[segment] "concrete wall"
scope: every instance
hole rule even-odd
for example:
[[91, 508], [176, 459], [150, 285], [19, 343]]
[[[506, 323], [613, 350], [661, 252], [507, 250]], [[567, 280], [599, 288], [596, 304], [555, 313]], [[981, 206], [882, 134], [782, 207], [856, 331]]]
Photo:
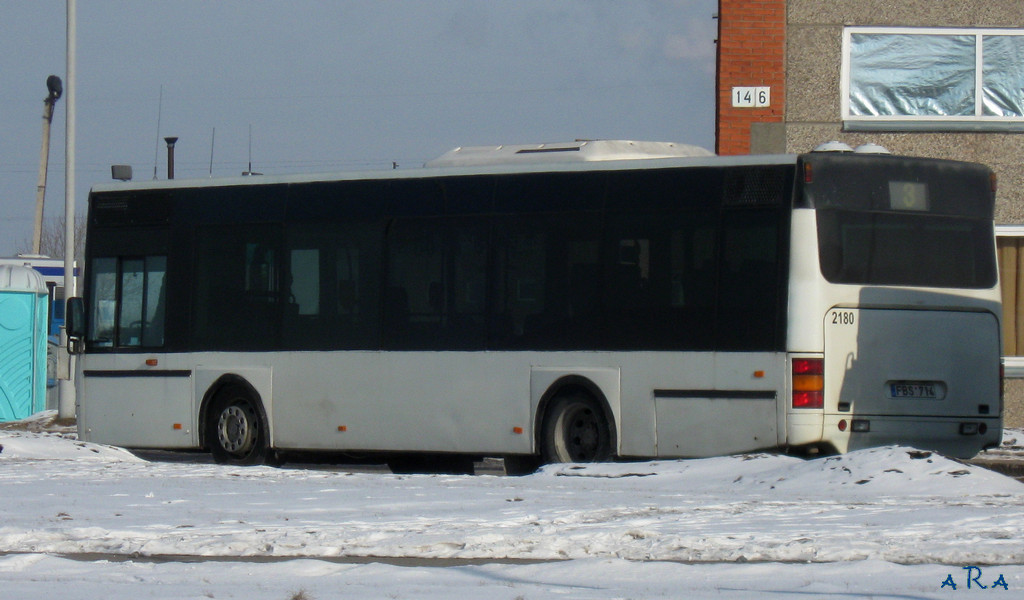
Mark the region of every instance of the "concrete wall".
[[993, 168], [999, 179], [996, 219], [999, 224], [1024, 224], [1024, 133], [909, 133], [843, 132], [840, 108], [840, 74], [842, 33], [845, 26], [899, 26], [1024, 28], [1024, 1], [1014, 0], [787, 0], [786, 147], [774, 149], [789, 152], [807, 152], [822, 142], [836, 139], [854, 146], [869, 141], [883, 145], [894, 153], [981, 162]]
[[1005, 399], [1004, 412], [1004, 425], [1007, 427], [1024, 427], [1024, 404], [1021, 400], [1024, 396], [1024, 379], [1007, 379], [1004, 388]]
[[[845, 26], [898, 26], [1024, 28], [1024, 3], [1019, 0], [789, 0], [787, 7], [787, 109], [785, 121], [786, 152], [806, 152], [824, 141], [836, 139], [855, 146], [868, 141], [883, 145], [895, 153], [974, 161], [987, 164], [996, 172], [998, 179], [996, 222], [1002, 224], [1024, 224], [1024, 135], [1017, 133], [865, 133], [847, 133], [842, 131], [840, 107], [840, 73], [842, 34]], [[1011, 427], [1024, 427], [1024, 380], [1010, 378], [1005, 385], [1005, 424]]]

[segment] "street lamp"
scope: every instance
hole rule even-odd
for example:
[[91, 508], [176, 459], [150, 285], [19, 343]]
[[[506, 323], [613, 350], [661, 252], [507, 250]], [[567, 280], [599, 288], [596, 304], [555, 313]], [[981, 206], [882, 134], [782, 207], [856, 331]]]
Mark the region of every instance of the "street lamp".
[[63, 95], [63, 86], [60, 77], [51, 74], [46, 81], [48, 96], [44, 99], [43, 122], [43, 132], [39, 176], [37, 188], [33, 243], [33, 254], [39, 254], [41, 247], [42, 226], [46, 183], [47, 179], [50, 131], [55, 102]]

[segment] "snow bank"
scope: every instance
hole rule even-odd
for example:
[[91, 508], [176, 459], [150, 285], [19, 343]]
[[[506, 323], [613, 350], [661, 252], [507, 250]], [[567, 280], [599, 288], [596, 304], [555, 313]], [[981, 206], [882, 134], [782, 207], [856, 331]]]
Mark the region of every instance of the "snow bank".
[[1024, 528], [1024, 485], [985, 469], [909, 448], [885, 447], [814, 460], [763, 454], [691, 460], [585, 465], [551, 465], [528, 477], [400, 475], [302, 469], [236, 468], [213, 465], [141, 462], [122, 450], [39, 434], [0, 432], [0, 485], [4, 491], [5, 519], [0, 522], [0, 552], [243, 557], [413, 557], [421, 559], [513, 559], [550, 560], [607, 558], [665, 561], [746, 561], [821, 562], [871, 559], [902, 563], [1024, 563], [1019, 534]]
[[[78, 442], [70, 436], [0, 429], [0, 499], [0, 573], [5, 597], [36, 597], [44, 580], [47, 594], [69, 598], [207, 597], [286, 598], [374, 597], [601, 598], [801, 598], [810, 595], [943, 597], [942, 582], [951, 574], [964, 587], [966, 565], [984, 565], [988, 584], [1004, 573], [1011, 593], [1024, 589], [1024, 484], [993, 472], [911, 448], [885, 447], [812, 460], [765, 454], [691, 460], [585, 465], [551, 465], [528, 477], [401, 475], [311, 469], [237, 468], [206, 464], [144, 462], [121, 449]], [[464, 561], [463, 565], [434, 568], [399, 566], [410, 560], [428, 566], [437, 558]], [[181, 557], [205, 557], [216, 561], [198, 563]]]
[[[848, 454], [807, 460], [795, 457], [765, 454], [744, 455], [694, 460], [585, 465], [550, 465], [540, 471], [543, 476], [618, 479], [631, 479], [633, 486], [644, 487], [643, 478], [654, 477], [649, 483], [654, 486], [691, 486], [697, 482], [701, 490], [725, 492], [731, 490], [755, 491], [759, 493], [808, 497], [840, 495], [844, 498], [886, 495], [944, 496], [958, 490], [968, 495], [1011, 494], [1023, 491], [1019, 482], [989, 470], [930, 452], [907, 447], [889, 446], [856, 451]], [[957, 480], [970, 481], [970, 485], [960, 485]]]
[[114, 447], [75, 441], [57, 433], [39, 433], [0, 431], [0, 464], [5, 461], [18, 460], [83, 461], [114, 462], [145, 462], [126, 450]]

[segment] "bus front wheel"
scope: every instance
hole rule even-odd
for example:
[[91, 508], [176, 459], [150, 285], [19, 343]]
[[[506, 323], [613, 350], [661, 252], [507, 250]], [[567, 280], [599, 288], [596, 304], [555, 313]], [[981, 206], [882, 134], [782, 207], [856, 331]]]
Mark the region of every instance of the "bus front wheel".
[[609, 424], [599, 403], [589, 395], [582, 392], [577, 392], [555, 398], [548, 410], [543, 424], [541, 445], [543, 462], [548, 463], [575, 462], [603, 462], [612, 459], [612, 442]]
[[206, 428], [207, 444], [215, 461], [221, 464], [248, 465], [275, 464], [274, 454], [269, 447], [267, 429], [258, 406], [250, 393], [240, 386], [231, 385], [218, 393], [208, 411]]

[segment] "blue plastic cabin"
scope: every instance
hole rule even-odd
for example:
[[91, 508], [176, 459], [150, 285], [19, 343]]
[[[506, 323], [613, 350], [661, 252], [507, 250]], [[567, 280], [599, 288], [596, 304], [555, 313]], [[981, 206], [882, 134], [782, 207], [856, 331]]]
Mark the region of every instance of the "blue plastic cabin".
[[24, 419], [45, 409], [47, 368], [47, 351], [48, 291], [41, 275], [30, 267], [15, 265], [0, 265], [0, 422]]

